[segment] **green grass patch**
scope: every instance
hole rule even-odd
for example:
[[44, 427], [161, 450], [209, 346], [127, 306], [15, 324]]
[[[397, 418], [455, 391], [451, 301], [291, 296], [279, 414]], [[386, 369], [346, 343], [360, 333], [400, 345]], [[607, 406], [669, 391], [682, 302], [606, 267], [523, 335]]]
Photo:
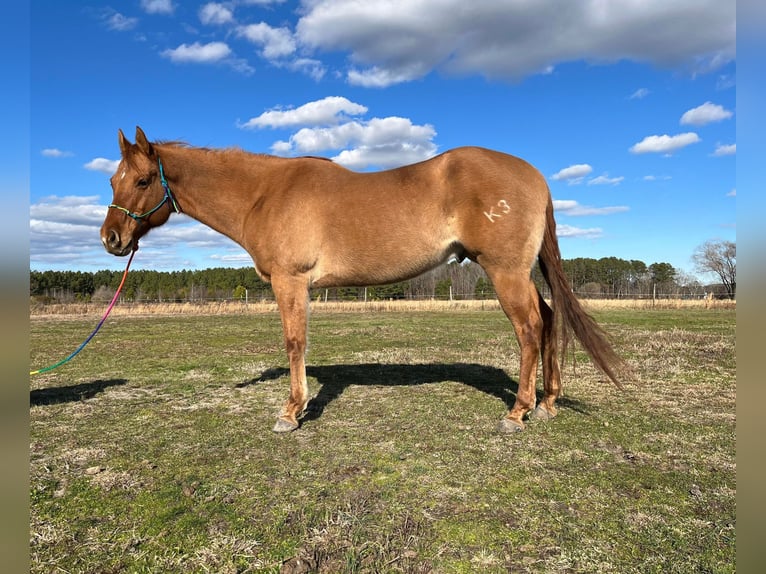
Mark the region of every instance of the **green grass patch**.
[[[596, 573], [735, 572], [735, 396], [735, 311], [714, 309], [614, 309], [594, 312], [634, 371], [623, 392], [612, 387], [576, 349], [564, 370], [564, 393], [556, 420], [530, 424], [524, 434], [500, 435], [493, 429], [514, 399], [519, 353], [509, 323], [499, 311], [353, 313], [315, 312], [311, 318], [308, 376], [313, 400], [299, 430], [286, 436], [270, 432], [290, 387], [277, 314], [260, 315], [119, 317], [112, 320], [72, 363], [30, 379], [30, 543], [33, 572], [527, 572]], [[31, 319], [32, 369], [54, 362], [77, 346], [93, 327], [91, 320], [64, 318]]]

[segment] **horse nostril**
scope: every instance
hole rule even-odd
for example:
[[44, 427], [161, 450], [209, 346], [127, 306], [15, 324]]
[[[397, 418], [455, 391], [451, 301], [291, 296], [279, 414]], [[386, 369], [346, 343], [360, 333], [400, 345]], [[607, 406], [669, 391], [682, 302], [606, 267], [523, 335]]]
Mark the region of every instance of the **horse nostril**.
[[120, 236], [116, 230], [113, 229], [108, 232], [107, 242], [108, 246], [114, 248], [119, 247], [120, 243]]

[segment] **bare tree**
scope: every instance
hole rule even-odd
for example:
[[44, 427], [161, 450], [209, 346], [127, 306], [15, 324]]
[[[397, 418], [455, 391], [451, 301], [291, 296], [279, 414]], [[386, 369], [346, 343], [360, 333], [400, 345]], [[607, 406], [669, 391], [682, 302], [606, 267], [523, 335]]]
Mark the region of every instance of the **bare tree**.
[[734, 299], [736, 295], [736, 243], [729, 241], [722, 241], [710, 240], [697, 247], [692, 257], [697, 271], [703, 273], [712, 273], [718, 276], [726, 291], [729, 298]]
[[683, 296], [698, 298], [703, 295], [704, 289], [697, 277], [682, 270], [677, 270], [675, 276], [675, 280], [677, 291]]

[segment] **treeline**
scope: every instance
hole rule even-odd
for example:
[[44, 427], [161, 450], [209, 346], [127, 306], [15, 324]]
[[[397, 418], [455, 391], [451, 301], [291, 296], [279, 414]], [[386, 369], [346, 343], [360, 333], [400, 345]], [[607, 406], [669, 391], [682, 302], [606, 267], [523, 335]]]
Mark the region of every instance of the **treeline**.
[[[701, 297], [708, 290], [693, 278], [678, 271], [667, 263], [652, 263], [608, 257], [599, 259], [583, 258], [564, 260], [563, 265], [575, 292], [582, 297], [638, 298], [657, 297]], [[135, 270], [127, 275], [122, 297], [127, 301], [179, 302], [239, 299], [253, 301], [274, 299], [270, 285], [263, 282], [252, 267], [173, 271]], [[333, 300], [440, 299], [478, 299], [495, 298], [494, 289], [479, 264], [451, 262], [413, 279], [390, 285], [362, 288], [342, 288], [312, 291], [312, 297]], [[114, 294], [122, 277], [122, 271], [101, 270], [93, 273], [77, 271], [30, 271], [30, 295], [36, 303], [108, 301]], [[533, 279], [545, 296], [549, 293], [537, 266], [533, 271]]]

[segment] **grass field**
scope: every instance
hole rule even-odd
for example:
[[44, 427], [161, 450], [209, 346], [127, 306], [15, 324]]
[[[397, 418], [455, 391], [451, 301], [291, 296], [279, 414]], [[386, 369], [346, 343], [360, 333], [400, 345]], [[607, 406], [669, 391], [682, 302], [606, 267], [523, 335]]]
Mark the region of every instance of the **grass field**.
[[[645, 573], [735, 572], [735, 373], [735, 311], [730, 308], [604, 308], [593, 311], [635, 371], [624, 392], [614, 388], [576, 351], [564, 368], [565, 394], [555, 421], [531, 423], [523, 434], [498, 435], [494, 428], [514, 398], [519, 354], [507, 320], [494, 305], [446, 310], [408, 308], [366, 313], [318, 307], [312, 313], [308, 376], [313, 400], [298, 432], [276, 436], [270, 430], [287, 394], [288, 381], [278, 316], [273, 309], [254, 314], [115, 315], [80, 356], [61, 368], [31, 378], [30, 403], [31, 564], [33, 572], [285, 572], [435, 572]], [[98, 318], [44, 315], [31, 317], [31, 368], [49, 365], [75, 349], [95, 325]]]

